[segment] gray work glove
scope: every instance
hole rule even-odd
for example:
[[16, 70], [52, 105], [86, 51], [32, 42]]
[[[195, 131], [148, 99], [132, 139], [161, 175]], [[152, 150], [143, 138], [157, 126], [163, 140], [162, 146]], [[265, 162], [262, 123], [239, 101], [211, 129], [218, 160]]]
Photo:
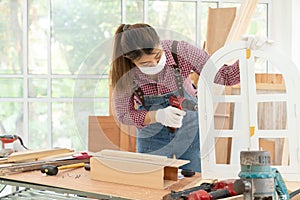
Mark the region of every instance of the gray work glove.
[[246, 41], [246, 45], [248, 49], [255, 50], [259, 49], [265, 45], [268, 44], [272, 44], [275, 42], [271, 40], [270, 40], [267, 38], [263, 36], [253, 35], [246, 35], [242, 37], [242, 40]]

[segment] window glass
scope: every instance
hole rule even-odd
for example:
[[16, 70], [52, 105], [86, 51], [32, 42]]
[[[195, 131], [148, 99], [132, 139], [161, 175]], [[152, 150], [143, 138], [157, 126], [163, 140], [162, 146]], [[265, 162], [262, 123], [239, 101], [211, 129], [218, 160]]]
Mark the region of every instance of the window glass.
[[49, 123], [48, 109], [49, 107], [47, 103], [43, 102], [32, 102], [30, 103], [29, 104], [28, 109], [29, 117], [28, 115], [29, 131], [30, 135], [29, 140], [30, 148], [33, 149], [44, 149], [49, 148], [50, 144], [47, 142], [51, 141], [47, 138], [51, 138], [51, 134], [48, 134], [48, 121]]
[[29, 6], [28, 23], [28, 70], [29, 74], [47, 74], [48, 70], [47, 64], [48, 56], [48, 45], [47, 41], [49, 26], [49, 21], [47, 15], [47, 0], [33, 0]]
[[51, 123], [52, 121], [52, 133], [53, 147], [61, 147], [74, 149], [79, 150], [86, 150], [87, 146], [88, 132], [87, 134], [88, 126], [87, 122], [88, 120], [88, 116], [107, 115], [108, 111], [108, 106], [107, 108], [108, 102], [104, 101], [102, 102], [93, 104], [89, 102], [69, 102], [71, 103], [62, 102], [52, 103], [52, 114], [53, 112]]
[[143, 22], [144, 21], [143, 17], [144, 13], [144, 1], [142, 0], [127, 0], [126, 3], [126, 23], [131, 24], [139, 22]]
[[47, 79], [43, 78], [32, 78], [28, 79], [28, 97], [33, 97], [38, 98], [45, 97], [49, 96], [47, 94]]
[[0, 94], [0, 98], [7, 97], [23, 97], [23, 79], [19, 78], [0, 78], [0, 89], [1, 87]]
[[52, 113], [53, 113], [51, 121], [52, 125], [53, 147], [60, 147], [73, 149], [74, 148], [79, 149], [83, 149], [84, 144], [80, 143], [80, 136], [78, 131], [77, 133], [77, 125], [76, 125], [73, 111], [73, 107], [72, 103], [65, 103], [61, 102], [63, 103], [52, 103]]
[[23, 134], [23, 117], [22, 115], [24, 112], [22, 108], [23, 103], [17, 102], [0, 102], [0, 108], [1, 106], [0, 113], [0, 134], [16, 134], [20, 136], [24, 135]]
[[23, 63], [22, 56], [23, 51], [22, 34], [22, 13], [23, 9], [22, 0], [17, 0], [13, 1], [9, 0], [2, 0], [0, 3], [0, 62], [0, 74], [22, 74], [22, 61]]
[[[116, 28], [120, 24], [121, 18], [121, 1], [100, 0], [96, 1], [76, 0], [69, 1], [69, 2], [58, 0], [52, 0], [51, 15], [52, 16], [51, 21], [52, 26], [51, 37], [51, 70], [53, 74], [78, 74], [78, 72], [85, 73], [80, 70], [80, 66], [95, 48], [105, 40], [111, 38]], [[107, 49], [102, 48], [98, 53], [100, 58], [102, 54], [106, 54]]]
[[102, 79], [104, 78], [84, 79], [79, 78], [73, 79], [62, 78], [52, 79], [52, 97], [57, 98], [67, 98], [65, 97], [74, 98], [104, 98], [102, 97], [108, 98], [109, 96], [108, 83], [108, 78]]
[[196, 41], [196, 2], [189, 2], [159, 1], [149, 1], [149, 24], [160, 29], [162, 29], [160, 34], [163, 39], [168, 39], [185, 40]]

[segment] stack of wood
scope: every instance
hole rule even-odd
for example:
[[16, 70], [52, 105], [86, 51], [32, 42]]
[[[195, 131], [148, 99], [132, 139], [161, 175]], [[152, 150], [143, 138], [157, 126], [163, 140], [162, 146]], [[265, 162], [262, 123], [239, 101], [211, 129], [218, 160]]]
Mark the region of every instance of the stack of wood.
[[55, 149], [35, 150], [28, 150], [20, 152], [15, 152], [9, 155], [8, 157], [0, 159], [0, 176], [16, 173], [35, 170], [39, 170], [42, 165], [52, 165], [59, 166], [73, 164], [81, 162], [89, 163], [89, 155], [83, 156], [76, 156], [76, 153], [72, 150], [64, 148], [59, 148]]

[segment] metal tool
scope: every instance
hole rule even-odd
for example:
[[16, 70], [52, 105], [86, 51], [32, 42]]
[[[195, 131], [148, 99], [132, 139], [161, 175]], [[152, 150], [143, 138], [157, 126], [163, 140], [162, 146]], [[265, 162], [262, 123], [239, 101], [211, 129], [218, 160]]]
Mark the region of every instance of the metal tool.
[[191, 188], [185, 189], [186, 190], [175, 192], [177, 191], [171, 191], [170, 195], [168, 195], [163, 199], [167, 199], [171, 198], [173, 200], [179, 200], [187, 198], [187, 196], [191, 193], [195, 191], [204, 190], [208, 192], [210, 192], [213, 186], [213, 184], [211, 183], [203, 183], [199, 186], [196, 186]]
[[[185, 110], [196, 111], [198, 110], [198, 104], [190, 100], [180, 96], [172, 95], [169, 99], [169, 101], [170, 105], [177, 108], [181, 110]], [[176, 131], [176, 128], [172, 127], [168, 127], [169, 131], [173, 133]]]
[[42, 173], [46, 173], [48, 175], [57, 175], [57, 174], [59, 170], [75, 168], [84, 167], [85, 163], [83, 162], [74, 164], [59, 166], [59, 167], [51, 165], [44, 165], [41, 167], [41, 171]]
[[286, 186], [279, 171], [275, 168], [271, 168], [270, 163], [270, 153], [267, 151], [240, 151], [240, 157], [241, 171], [239, 175], [243, 184], [244, 190], [244, 200], [263, 199], [275, 199], [286, 200], [290, 199]]
[[[0, 135], [0, 140], [2, 144], [2, 147], [0, 151], [0, 156], [1, 158], [5, 158], [7, 157], [14, 152], [19, 151], [27, 150], [28, 148], [25, 146], [24, 145], [22, 139], [18, 135], [14, 135], [6, 134], [4, 135]], [[10, 146], [12, 147], [7, 147], [6, 144], [11, 144], [9, 143], [13, 143], [14, 144]]]
[[194, 187], [181, 191], [176, 192], [171, 190], [171, 194], [169, 196], [165, 196], [164, 199], [181, 200], [201, 200], [218, 199], [233, 196], [240, 194], [244, 191], [239, 190], [235, 190], [233, 186], [236, 180], [237, 179], [226, 179], [228, 180], [223, 180], [211, 183], [203, 183], [199, 186]]
[[198, 106], [197, 103], [194, 102], [190, 100], [183, 97], [179, 96], [172, 95], [169, 99], [170, 106], [171, 104], [172, 106], [177, 108], [181, 110], [185, 110], [196, 111], [198, 110]]
[[2, 149], [6, 148], [5, 147], [5, 144], [15, 142], [13, 141], [19, 140], [22, 146], [26, 149], [28, 148], [26, 147], [25, 147], [21, 138], [22, 137], [20, 137], [17, 135], [11, 135], [7, 134], [5, 135], [0, 135], [0, 139], [2, 143]]

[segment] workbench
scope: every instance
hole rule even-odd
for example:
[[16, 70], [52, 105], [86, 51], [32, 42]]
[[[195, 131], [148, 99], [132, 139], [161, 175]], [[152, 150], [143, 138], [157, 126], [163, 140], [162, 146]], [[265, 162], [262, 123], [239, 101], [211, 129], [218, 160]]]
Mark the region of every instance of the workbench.
[[[71, 194], [89, 198], [90, 199], [102, 199], [109, 200], [107, 199], [116, 200], [114, 199], [123, 200], [133, 199], [146, 200], [160, 200], [172, 190], [178, 191], [199, 185], [203, 181], [198, 173], [194, 177], [180, 179], [179, 181], [168, 188], [164, 189], [157, 189], [142, 187], [118, 184], [93, 180], [90, 179], [90, 172], [85, 170], [84, 168], [78, 168], [76, 169], [69, 169], [60, 171], [56, 176], [47, 176], [43, 174], [38, 170], [13, 174], [4, 176], [0, 176], [0, 184], [22, 187], [27, 188], [31, 188], [42, 191], [46, 190], [66, 194]], [[291, 192], [299, 188], [300, 188], [300, 182], [286, 182], [287, 187]], [[242, 196], [227, 198], [236, 200], [242, 199]], [[299, 194], [293, 200], [299, 200]]]
[[38, 170], [8, 175], [4, 176], [0, 176], [0, 184], [3, 184], [41, 190], [47, 190], [61, 193], [72, 194], [89, 197], [89, 198], [104, 199], [116, 199], [123, 200], [128, 199], [151, 200], [157, 200], [161, 199], [172, 190], [180, 190], [195, 186], [195, 183], [199, 183], [201, 179], [201, 175], [197, 173], [194, 177], [180, 179], [179, 181], [168, 188], [164, 189], [154, 189], [150, 188], [126, 185], [112, 183], [93, 180], [90, 179], [90, 172], [85, 170], [84, 168], [78, 168], [76, 169], [69, 169], [60, 171], [56, 176], [48, 176], [43, 174]]

